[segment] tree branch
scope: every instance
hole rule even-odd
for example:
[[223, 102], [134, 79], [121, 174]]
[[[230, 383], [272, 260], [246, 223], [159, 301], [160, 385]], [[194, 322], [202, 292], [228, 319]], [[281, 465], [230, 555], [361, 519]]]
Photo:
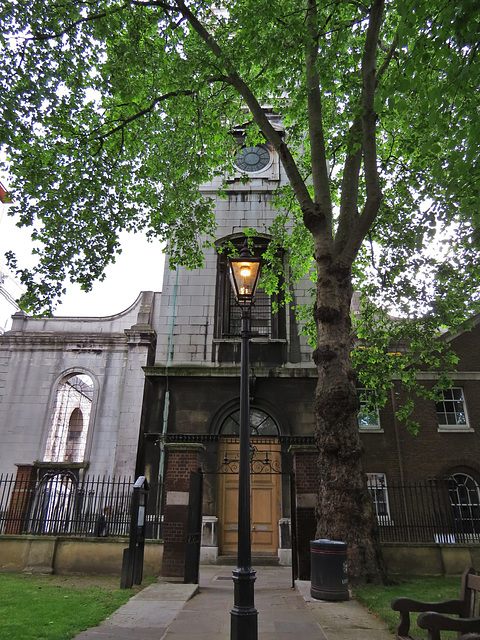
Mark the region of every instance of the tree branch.
[[184, 0], [176, 0], [178, 9], [196, 32], [204, 41], [210, 50], [223, 65], [230, 83], [243, 98], [251, 113], [253, 119], [260, 129], [265, 137], [272, 145], [278, 153], [303, 212], [312, 214], [317, 210], [314, 203], [292, 156], [287, 146], [280, 135], [271, 124], [257, 99], [250, 89], [237, 72], [228, 56], [224, 53], [216, 40], [201, 23], [186, 5]]
[[54, 33], [46, 34], [35, 33], [30, 37], [26, 37], [24, 41], [46, 41], [52, 39], [57, 39], [67, 34], [78, 26], [99, 19], [104, 18], [109, 14], [121, 11], [126, 7], [126, 5], [122, 5], [110, 11], [105, 11], [85, 17], [83, 17], [73, 22], [60, 31]]
[[397, 48], [399, 39], [398, 34], [398, 28], [393, 40], [387, 52], [387, 54], [380, 68], [377, 73], [377, 78], [376, 83], [377, 87], [380, 80], [386, 71], [394, 55]]
[[375, 92], [378, 80], [376, 66], [376, 60], [378, 48], [380, 28], [383, 20], [384, 0], [373, 0], [370, 13], [361, 65], [362, 77], [362, 120], [363, 162], [365, 174], [366, 200], [363, 210], [354, 228], [350, 231], [349, 238], [342, 250], [342, 259], [351, 263], [378, 213], [382, 198], [377, 165], [376, 123], [377, 117], [374, 106]]
[[342, 180], [339, 221], [337, 232], [335, 238], [335, 249], [337, 254], [341, 253], [345, 247], [358, 221], [358, 210], [359, 178], [362, 160], [362, 120], [360, 116], [357, 116], [349, 130], [348, 137], [347, 155], [345, 160]]
[[362, 224], [366, 225], [365, 234], [373, 221], [378, 211], [382, 196], [379, 181], [377, 162], [376, 127], [377, 116], [374, 105], [375, 91], [377, 85], [376, 60], [379, 38], [379, 33], [383, 18], [384, 0], [374, 0], [371, 9], [369, 23], [367, 30], [364, 50], [362, 60], [362, 69], [363, 87], [362, 91], [364, 163], [367, 199], [361, 218], [365, 218]]
[[25, 41], [46, 41], [52, 39], [57, 39], [70, 32], [80, 25], [100, 19], [104, 18], [108, 15], [120, 12], [132, 5], [147, 7], [160, 7], [167, 13], [173, 10], [176, 7], [160, 0], [131, 0], [108, 11], [103, 11], [95, 14], [80, 18], [66, 26], [65, 28], [60, 31], [48, 34], [35, 33], [31, 36], [25, 37]]
[[141, 118], [147, 114], [152, 112], [156, 105], [173, 97], [192, 95], [196, 92], [192, 90], [184, 90], [180, 91], [173, 91], [158, 97], [153, 100], [148, 107], [142, 109], [131, 116], [123, 120], [121, 124], [98, 137], [98, 141], [102, 141], [119, 131], [124, 129], [126, 125], [136, 120]]
[[[172, 91], [157, 97], [150, 104], [150, 105], [138, 111], [131, 116], [121, 121], [121, 124], [98, 137], [97, 140], [102, 141], [119, 131], [124, 129], [126, 125], [136, 120], [141, 118], [147, 114], [152, 112], [156, 105], [173, 97], [195, 95], [196, 91], [192, 89], [179, 90]], [[229, 85], [229, 77], [223, 76], [211, 77], [206, 80], [206, 83], [212, 83], [223, 82]], [[133, 103], [127, 103], [116, 105], [117, 108], [126, 107]]]
[[316, 66], [318, 59], [318, 46], [316, 38], [318, 23], [316, 0], [307, 0], [307, 12], [306, 17], [307, 29], [310, 37], [306, 49], [306, 78], [310, 149], [312, 169], [312, 177], [315, 201], [319, 206], [325, 221], [325, 228], [329, 228], [329, 234], [331, 239], [332, 219], [332, 206], [328, 174], [323, 126], [322, 105], [319, 76]]

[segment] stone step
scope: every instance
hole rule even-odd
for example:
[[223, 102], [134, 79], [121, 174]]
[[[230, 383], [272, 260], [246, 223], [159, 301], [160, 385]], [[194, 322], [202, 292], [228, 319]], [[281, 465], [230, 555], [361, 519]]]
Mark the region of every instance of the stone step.
[[[253, 569], [256, 566], [279, 566], [279, 560], [278, 556], [274, 553], [266, 553], [264, 554], [252, 554], [251, 560]], [[233, 566], [237, 566], [237, 555], [219, 555], [217, 559], [217, 565]]]

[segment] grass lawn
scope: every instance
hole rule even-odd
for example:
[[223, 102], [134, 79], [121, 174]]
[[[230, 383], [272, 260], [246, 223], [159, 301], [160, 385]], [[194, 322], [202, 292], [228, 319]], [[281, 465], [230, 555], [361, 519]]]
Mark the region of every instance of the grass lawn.
[[97, 625], [123, 604], [143, 587], [127, 590], [119, 590], [120, 578], [93, 578], [65, 576], [38, 576], [19, 574], [0, 574], [0, 638], [11, 640], [69, 640], [81, 631]]
[[[388, 624], [390, 631], [394, 634], [399, 614], [391, 609], [390, 605], [392, 598], [404, 596], [419, 600], [431, 602], [460, 598], [461, 576], [425, 577], [407, 577], [395, 577], [396, 584], [388, 586], [382, 586], [368, 585], [361, 589], [355, 589], [355, 596], [358, 601]], [[415, 623], [417, 614], [410, 614], [411, 622], [410, 635], [420, 637], [426, 637], [427, 633], [424, 629], [419, 629]], [[457, 634], [453, 632], [449, 635], [444, 631], [441, 638], [455, 638]]]

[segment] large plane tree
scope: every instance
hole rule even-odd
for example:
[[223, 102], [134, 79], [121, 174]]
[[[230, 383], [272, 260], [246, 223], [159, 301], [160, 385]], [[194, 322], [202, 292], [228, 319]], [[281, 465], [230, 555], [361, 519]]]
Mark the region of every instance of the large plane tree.
[[[28, 289], [22, 305], [34, 313], [51, 308], [69, 278], [87, 289], [119, 251], [119, 230], [142, 230], [169, 244], [172, 263], [194, 267], [202, 264], [201, 245], [215, 227], [211, 202], [201, 197], [196, 187], [216, 175], [229, 173], [236, 150], [232, 128], [248, 121], [247, 142], [267, 141], [278, 153], [290, 183], [277, 198], [284, 216], [275, 223], [274, 236], [290, 253], [290, 274], [306, 273], [313, 259], [314, 274], [312, 319], [315, 361], [318, 371], [315, 435], [318, 448], [318, 536], [348, 541], [350, 581], [386, 580], [361, 461], [362, 450], [358, 432], [357, 373], [352, 365], [351, 300], [354, 286], [364, 293], [364, 320], [355, 329], [361, 347], [354, 354], [365, 382], [368, 371], [382, 389], [395, 368], [413, 391], [415, 366], [441, 366], [443, 354], [432, 354], [435, 332], [443, 325], [456, 325], [477, 309], [479, 264], [478, 158], [480, 121], [478, 117], [479, 55], [477, 42], [479, 9], [475, 0], [330, 0], [227, 0], [216, 6], [204, 0], [11, 0], [1, 5], [0, 137], [19, 223], [32, 226], [38, 252], [38, 266], [20, 273]], [[268, 105], [284, 116], [285, 136], [272, 127], [263, 108]], [[395, 339], [411, 346], [394, 359], [384, 354], [388, 343]], [[392, 323], [384, 312], [389, 309], [408, 322]]]

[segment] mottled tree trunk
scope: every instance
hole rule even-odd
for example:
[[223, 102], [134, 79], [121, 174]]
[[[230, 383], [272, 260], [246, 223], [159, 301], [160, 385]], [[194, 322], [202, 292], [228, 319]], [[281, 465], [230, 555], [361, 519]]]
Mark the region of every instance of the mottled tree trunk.
[[360, 440], [357, 415], [358, 401], [356, 386], [356, 376], [351, 363], [352, 336], [351, 332], [350, 305], [352, 297], [351, 273], [349, 267], [337, 264], [329, 257], [317, 260], [318, 277], [317, 288], [317, 300], [314, 311], [318, 335], [314, 359], [318, 369], [318, 381], [315, 400], [316, 412], [315, 439], [319, 450], [318, 467], [319, 490], [316, 513], [317, 521], [317, 537], [343, 541], [348, 544], [348, 567], [350, 584], [355, 585], [367, 582], [387, 582], [387, 574], [380, 547], [377, 524], [362, 465], [362, 445]]

